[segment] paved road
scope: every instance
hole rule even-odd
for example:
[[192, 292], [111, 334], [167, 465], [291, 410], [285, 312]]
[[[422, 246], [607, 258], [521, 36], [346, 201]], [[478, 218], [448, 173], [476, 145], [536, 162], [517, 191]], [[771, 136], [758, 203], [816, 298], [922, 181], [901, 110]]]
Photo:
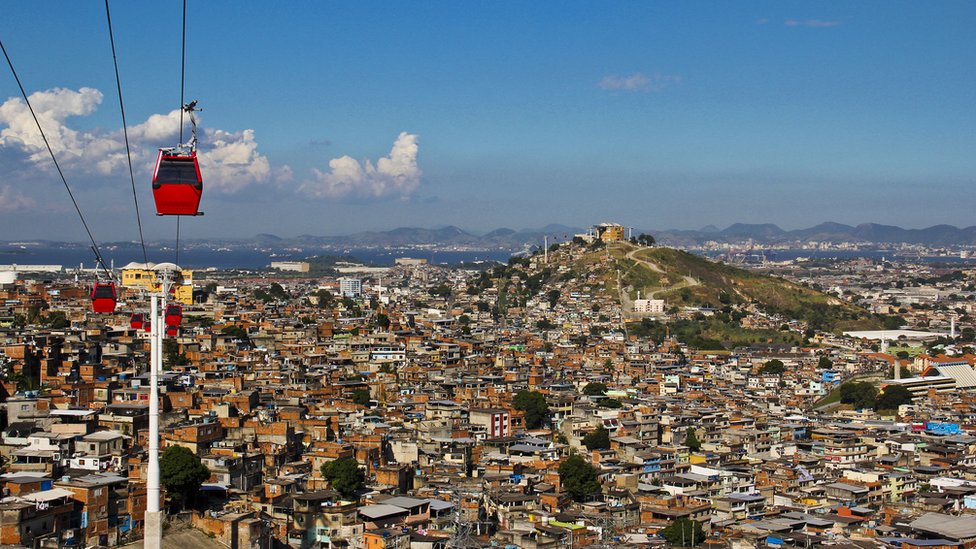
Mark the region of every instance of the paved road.
[[[683, 280], [673, 285], [654, 290], [645, 295], [645, 299], [654, 299], [659, 294], [676, 290], [688, 287], [693, 287], [701, 284], [698, 280], [690, 276], [683, 276]], [[666, 274], [666, 271], [657, 264], [642, 258], [637, 257], [637, 253], [647, 248], [636, 248], [626, 254], [626, 258], [643, 265], [655, 272], [661, 274]], [[619, 272], [618, 274], [618, 287], [620, 294], [620, 298], [622, 309], [625, 313], [634, 314], [632, 301], [629, 296], [629, 293], [620, 285]]]

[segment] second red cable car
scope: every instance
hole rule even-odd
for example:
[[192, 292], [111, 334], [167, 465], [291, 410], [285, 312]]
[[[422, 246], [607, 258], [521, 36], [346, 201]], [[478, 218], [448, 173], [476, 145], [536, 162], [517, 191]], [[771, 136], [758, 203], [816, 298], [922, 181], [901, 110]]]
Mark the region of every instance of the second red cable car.
[[117, 301], [117, 296], [114, 282], [96, 282], [91, 292], [92, 310], [96, 313], [114, 313]]
[[137, 330], [142, 328], [144, 323], [143, 319], [143, 315], [140, 313], [133, 313], [130, 318], [130, 327]]
[[165, 324], [170, 327], [175, 327], [180, 325], [182, 320], [182, 309], [180, 305], [172, 304], [166, 307], [165, 314]]

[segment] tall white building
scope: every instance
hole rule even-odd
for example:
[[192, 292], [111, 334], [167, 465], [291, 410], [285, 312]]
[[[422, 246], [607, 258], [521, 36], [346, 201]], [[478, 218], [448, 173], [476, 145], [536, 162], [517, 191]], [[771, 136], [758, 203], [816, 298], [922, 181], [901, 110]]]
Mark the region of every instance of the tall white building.
[[362, 292], [362, 283], [359, 278], [344, 277], [338, 279], [339, 285], [339, 291], [342, 296], [347, 297], [358, 297]]

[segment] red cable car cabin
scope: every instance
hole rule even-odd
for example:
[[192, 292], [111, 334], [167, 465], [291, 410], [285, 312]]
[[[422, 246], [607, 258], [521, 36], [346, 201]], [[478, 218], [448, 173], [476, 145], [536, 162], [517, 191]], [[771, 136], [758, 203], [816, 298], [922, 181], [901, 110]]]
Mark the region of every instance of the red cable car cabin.
[[96, 282], [92, 290], [91, 296], [93, 313], [113, 313], [116, 307], [117, 297], [115, 286], [113, 282]]
[[143, 319], [143, 315], [140, 313], [133, 313], [130, 318], [130, 327], [137, 330], [142, 328], [144, 323]]
[[148, 320], [146, 320], [143, 325], [143, 330], [146, 332], [151, 332], [152, 327], [151, 326], [151, 322]]
[[181, 153], [171, 149], [160, 149], [153, 175], [152, 186], [157, 215], [186, 215], [193, 216], [201, 214], [198, 209], [202, 193], [202, 179], [197, 160], [196, 151]]
[[175, 327], [180, 325], [182, 320], [182, 308], [178, 305], [172, 304], [167, 306], [165, 313], [165, 324], [170, 327]]

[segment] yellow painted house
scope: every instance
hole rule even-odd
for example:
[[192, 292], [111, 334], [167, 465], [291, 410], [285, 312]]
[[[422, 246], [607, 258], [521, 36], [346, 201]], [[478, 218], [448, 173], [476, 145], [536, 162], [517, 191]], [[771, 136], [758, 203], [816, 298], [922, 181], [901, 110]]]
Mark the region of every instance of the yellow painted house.
[[[142, 289], [148, 291], [158, 291], [160, 286], [156, 278], [156, 271], [152, 270], [155, 265], [154, 263], [140, 263], [132, 262], [121, 268], [121, 287], [126, 288]], [[183, 279], [181, 284], [176, 285], [173, 297], [176, 301], [187, 305], [192, 304], [192, 296], [193, 286], [192, 271], [184, 268], [181, 273]]]
[[597, 237], [604, 242], [610, 242], [621, 241], [625, 239], [625, 230], [623, 226], [618, 224], [603, 223], [595, 226]]

